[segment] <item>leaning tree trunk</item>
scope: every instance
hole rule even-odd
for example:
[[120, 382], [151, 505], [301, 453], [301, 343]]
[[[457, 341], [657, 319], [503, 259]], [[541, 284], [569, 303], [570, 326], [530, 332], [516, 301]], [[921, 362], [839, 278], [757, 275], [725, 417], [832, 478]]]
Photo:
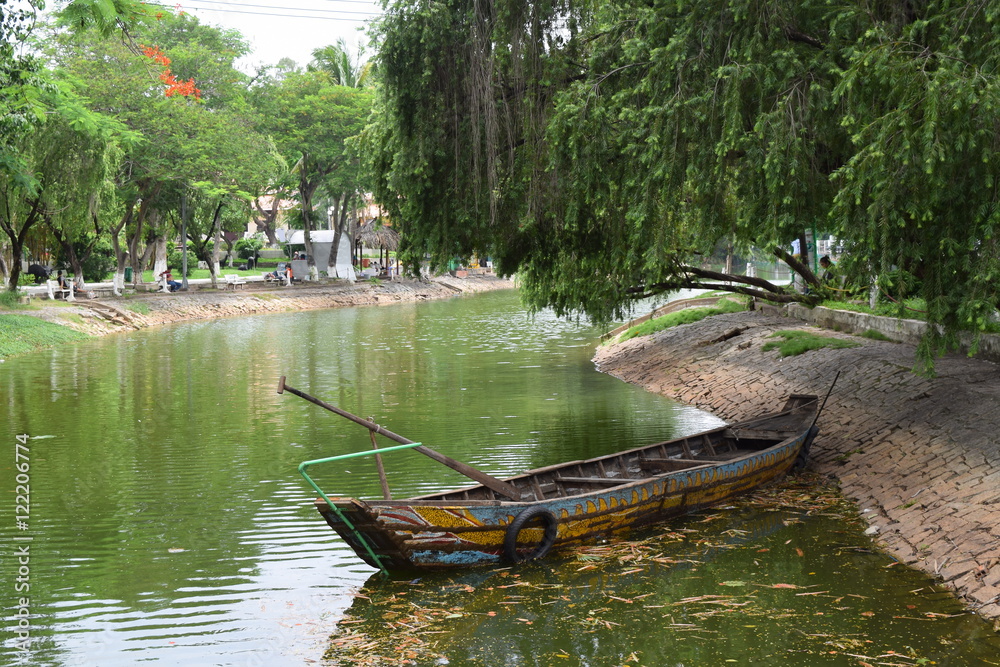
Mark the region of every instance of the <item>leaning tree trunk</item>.
[[255, 200], [254, 205], [256, 212], [254, 215], [254, 221], [259, 231], [263, 231], [267, 239], [270, 246], [275, 246], [279, 244], [274, 228], [279, 210], [278, 199], [275, 195], [273, 208], [266, 212], [260, 205], [259, 200]]

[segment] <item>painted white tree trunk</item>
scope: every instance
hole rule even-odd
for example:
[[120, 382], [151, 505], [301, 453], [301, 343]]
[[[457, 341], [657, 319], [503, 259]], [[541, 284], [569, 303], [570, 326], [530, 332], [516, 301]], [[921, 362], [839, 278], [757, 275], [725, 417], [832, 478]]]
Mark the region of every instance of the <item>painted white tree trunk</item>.
[[[156, 239], [154, 250], [154, 262], [153, 275], [158, 276], [168, 269], [167, 260], [167, 241], [165, 237], [161, 237]], [[173, 267], [175, 271], [181, 272], [181, 267]]]
[[125, 281], [125, 275], [123, 270], [121, 271], [116, 270], [113, 276], [113, 292], [115, 296], [123, 296]]
[[220, 274], [220, 269], [219, 252], [221, 241], [221, 229], [217, 221], [214, 236], [213, 249], [211, 257], [212, 263], [212, 287], [218, 287], [218, 277]]
[[350, 260], [351, 252], [349, 235], [345, 233], [341, 236], [339, 245], [336, 250], [331, 249], [331, 254], [328, 271], [329, 276], [348, 280], [350, 282], [356, 282], [357, 276], [352, 265]]

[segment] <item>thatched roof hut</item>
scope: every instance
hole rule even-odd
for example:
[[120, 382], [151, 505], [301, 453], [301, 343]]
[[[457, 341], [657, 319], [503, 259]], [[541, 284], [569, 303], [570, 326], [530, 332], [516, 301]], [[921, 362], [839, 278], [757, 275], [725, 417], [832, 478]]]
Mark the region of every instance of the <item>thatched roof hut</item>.
[[396, 251], [399, 246], [399, 232], [384, 224], [377, 218], [358, 225], [355, 240], [359, 249], [358, 256], [360, 257], [360, 248], [379, 249], [379, 264], [385, 271], [390, 263], [390, 252]]
[[395, 230], [381, 223], [379, 219], [373, 219], [368, 222], [359, 224], [357, 229], [356, 240], [359, 245], [369, 248], [390, 251], [396, 251], [399, 246], [399, 233]]

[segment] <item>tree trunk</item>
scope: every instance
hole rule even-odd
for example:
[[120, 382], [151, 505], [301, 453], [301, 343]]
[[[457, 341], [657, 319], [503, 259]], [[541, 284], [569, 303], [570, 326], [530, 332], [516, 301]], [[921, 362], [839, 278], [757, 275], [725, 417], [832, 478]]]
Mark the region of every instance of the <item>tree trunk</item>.
[[337, 263], [342, 232], [339, 213], [341, 208], [341, 203], [342, 199], [346, 203], [347, 198], [346, 193], [343, 198], [339, 196], [333, 197], [333, 207], [332, 225], [331, 227], [334, 231], [333, 239], [329, 256], [327, 263], [327, 273], [329, 277], [334, 278], [344, 277], [339, 275], [337, 268]]
[[227, 267], [232, 269], [234, 265], [234, 256], [235, 254], [234, 249], [235, 243], [235, 239], [231, 240], [226, 237], [227, 255]]
[[213, 221], [212, 225], [213, 233], [213, 247], [211, 255], [211, 260], [209, 264], [212, 284], [214, 288], [218, 288], [218, 275], [220, 270], [219, 263], [219, 247], [221, 243], [221, 214], [224, 202], [224, 197], [220, 199], [213, 215]]
[[33, 202], [20, 230], [15, 230], [12, 219], [6, 218], [0, 218], [0, 227], [8, 236], [11, 242], [12, 259], [8, 277], [8, 289], [16, 292], [21, 271], [21, 260], [28, 232], [41, 218], [42, 207], [40, 197], [36, 197]]
[[95, 247], [97, 238], [101, 235], [101, 229], [95, 218], [95, 236], [93, 241], [83, 250], [82, 254], [77, 252], [76, 246], [62, 230], [53, 224], [51, 217], [46, 215], [44, 221], [68, 261], [76, 285], [82, 288], [85, 283], [82, 264], [87, 261], [92, 254]]
[[145, 262], [148, 258], [148, 252], [139, 252], [147, 216], [153, 216], [148, 207], [149, 198], [144, 197], [140, 204], [138, 213], [133, 218], [134, 226], [130, 233], [126, 227], [128, 254], [132, 263], [133, 273], [133, 279], [135, 283], [142, 282], [142, 272], [145, 266]]
[[[123, 249], [119, 238], [122, 230], [126, 228], [133, 215], [134, 207], [134, 202], [130, 202], [126, 205], [126, 209], [118, 225], [111, 229], [111, 241], [116, 260], [116, 267], [113, 279], [113, 293], [117, 296], [122, 296], [125, 284], [124, 277], [128, 254], [127, 250]], [[133, 285], [138, 280], [134, 275], [133, 280]]]
[[[142, 271], [151, 266], [150, 261], [155, 249], [155, 244], [151, 243], [145, 245], [139, 261], [140, 271]], [[157, 276], [152, 276], [154, 283]]]
[[[166, 237], [161, 235], [156, 237], [153, 243], [154, 247], [154, 253], [153, 276], [157, 277], [162, 273], [168, 269], [168, 262], [167, 258], [168, 250]], [[179, 271], [181, 267], [174, 267]]]
[[260, 204], [260, 199], [255, 199], [253, 203], [253, 220], [257, 227], [257, 231], [264, 232], [264, 236], [266, 236], [268, 245], [274, 246], [278, 245], [278, 238], [274, 230], [275, 224], [278, 219], [278, 215], [281, 211], [279, 204], [280, 199], [276, 193], [274, 196], [273, 205], [270, 210], [265, 210]]
[[305, 179], [300, 179], [300, 194], [304, 232], [304, 242], [306, 255], [310, 270], [310, 274], [314, 266], [315, 260], [313, 256], [313, 251], [311, 237], [311, 232], [313, 228], [312, 211], [312, 199], [316, 186]]

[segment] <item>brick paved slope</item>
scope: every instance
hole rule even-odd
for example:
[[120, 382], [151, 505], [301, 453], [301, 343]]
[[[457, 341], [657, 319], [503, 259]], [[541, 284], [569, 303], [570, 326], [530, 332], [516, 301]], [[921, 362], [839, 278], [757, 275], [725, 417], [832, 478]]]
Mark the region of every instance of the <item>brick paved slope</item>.
[[[878, 533], [880, 544], [900, 560], [940, 577], [985, 618], [1000, 618], [1000, 367], [992, 363], [951, 354], [937, 362], [937, 377], [930, 379], [914, 375], [915, 349], [908, 345], [877, 341], [810, 327], [801, 321], [754, 312], [723, 315], [600, 349], [595, 358], [600, 370], [652, 391], [709, 411], [731, 422], [772, 407], [787, 393], [825, 393], [838, 369], [842, 373], [819, 422], [821, 431], [812, 449], [813, 468], [838, 478], [845, 494], [856, 501]], [[816, 350], [779, 360], [778, 351], [761, 351], [773, 332], [784, 329], [810, 329], [818, 334], [860, 342], [858, 348]], [[744, 326], [747, 330], [721, 343], [709, 342]]]

